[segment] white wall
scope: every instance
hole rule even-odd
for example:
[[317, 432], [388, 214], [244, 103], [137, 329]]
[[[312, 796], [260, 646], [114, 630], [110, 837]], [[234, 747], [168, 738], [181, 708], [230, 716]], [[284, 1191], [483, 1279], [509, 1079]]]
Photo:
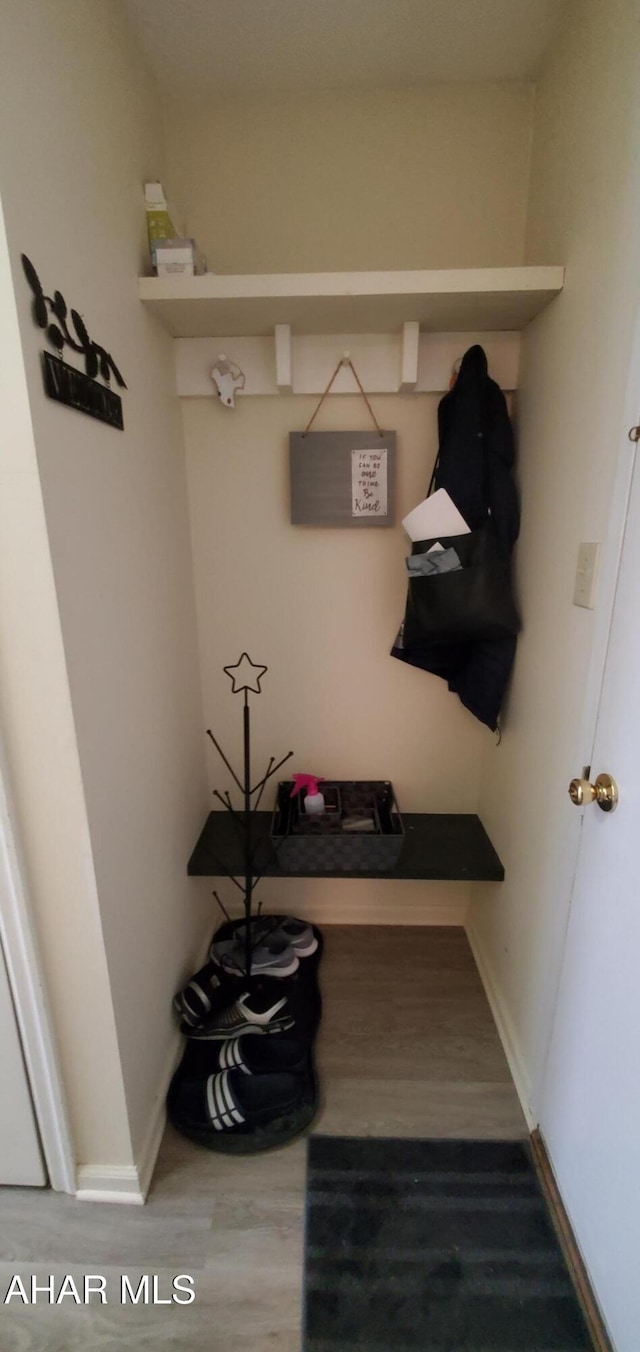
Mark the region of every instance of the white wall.
[[[110, 1104], [95, 1082], [112, 1067], [124, 1086], [130, 1152], [139, 1159], [158, 1109], [175, 1044], [169, 999], [198, 954], [208, 916], [201, 887], [186, 879], [186, 863], [206, 808], [204, 746], [184, 468], [170, 341], [137, 303], [135, 279], [145, 260], [142, 182], [162, 174], [160, 111], [156, 95], [117, 0], [99, 4], [8, 0], [4, 7], [0, 86], [2, 117], [2, 192], [23, 346], [32, 422], [63, 638], [66, 674], [58, 654], [23, 645], [30, 700], [13, 686], [19, 727], [36, 705], [35, 688], [54, 689], [68, 678], [74, 722], [53, 703], [37, 712], [43, 757], [80, 758], [73, 810], [67, 817], [64, 785], [50, 766], [45, 798], [71, 834], [76, 831], [73, 888], [58, 910], [62, 872], [40, 819], [44, 786], [35, 782], [34, 746], [14, 734], [12, 771], [19, 784], [23, 834], [28, 835], [31, 881], [43, 938], [81, 1163], [121, 1163], [125, 1150], [122, 1131], [109, 1132]], [[44, 343], [30, 316], [30, 295], [18, 262], [21, 250], [32, 258], [47, 292], [57, 288], [83, 314], [92, 336], [112, 352], [128, 384], [123, 394], [124, 434], [45, 399], [38, 355]], [[111, 1001], [118, 1037], [104, 1067], [91, 1040]], [[90, 979], [103, 935], [110, 987]], [[68, 1059], [80, 1041], [87, 1051], [77, 1072]], [[18, 482], [26, 461], [15, 446]], [[84, 1076], [88, 1053], [95, 1059], [95, 1073]], [[78, 1000], [78, 973], [90, 989]], [[58, 746], [60, 718], [67, 717], [62, 747]], [[46, 618], [55, 627], [51, 593]]]
[[[640, 108], [640, 5], [618, 0], [604, 6], [592, 0], [572, 4], [539, 83], [535, 114], [527, 257], [532, 264], [553, 259], [567, 265], [565, 291], [525, 333], [521, 370], [519, 458], [523, 513], [518, 569], [524, 623], [502, 745], [487, 752], [479, 811], [507, 869], [504, 885], [476, 887], [469, 926], [513, 1046], [525, 1092], [533, 1100], [535, 1117], [553, 1015], [580, 821], [566, 794], [568, 783], [590, 759], [593, 712], [592, 690], [586, 718], [584, 704], [595, 613], [571, 605], [579, 541], [604, 540], [616, 459], [625, 432], [621, 420], [633, 328], [640, 292], [640, 177], [635, 129]], [[601, 592], [599, 605], [610, 605], [610, 597]]]
[[[294, 749], [295, 757], [285, 769], [343, 778], [390, 778], [404, 811], [475, 812], [482, 748], [493, 736], [471, 716], [438, 678], [391, 658], [389, 652], [405, 609], [407, 540], [399, 521], [426, 491], [437, 446], [436, 396], [384, 396], [373, 400], [380, 424], [397, 432], [397, 526], [362, 531], [292, 526], [289, 520], [288, 433], [304, 428], [318, 400], [307, 397], [257, 397], [239, 399], [233, 412], [211, 399], [182, 399], [206, 719], [238, 765], [241, 753], [241, 715], [222, 665], [236, 661], [243, 649], [269, 668], [262, 697], [254, 699], [253, 740], [257, 767]], [[297, 880], [290, 890], [292, 903], [319, 919], [462, 920], [469, 885], [415, 884], [355, 887], [353, 882]], [[360, 397], [328, 397], [313, 428], [366, 429], [370, 418]], [[210, 783], [222, 789], [230, 779], [210, 748]], [[282, 893], [281, 883], [264, 882], [265, 901]], [[263, 804], [272, 806], [273, 788]]]
[[378, 90], [352, 94], [338, 92], [233, 100], [218, 105], [169, 102], [166, 111], [167, 178], [172, 197], [189, 233], [196, 235], [213, 272], [271, 272], [517, 265], [523, 256], [533, 88], [526, 83], [507, 84], [445, 85], [413, 90]]

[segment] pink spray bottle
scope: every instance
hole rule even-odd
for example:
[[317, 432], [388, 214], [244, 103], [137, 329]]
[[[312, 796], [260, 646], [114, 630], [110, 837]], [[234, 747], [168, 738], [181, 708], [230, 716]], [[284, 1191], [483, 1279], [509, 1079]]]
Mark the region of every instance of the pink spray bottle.
[[318, 790], [318, 783], [324, 782], [324, 778], [305, 774], [293, 774], [294, 785], [290, 797], [296, 796], [302, 789], [306, 789], [306, 795], [304, 801], [304, 811], [309, 814], [318, 814], [324, 812], [325, 804], [324, 795]]

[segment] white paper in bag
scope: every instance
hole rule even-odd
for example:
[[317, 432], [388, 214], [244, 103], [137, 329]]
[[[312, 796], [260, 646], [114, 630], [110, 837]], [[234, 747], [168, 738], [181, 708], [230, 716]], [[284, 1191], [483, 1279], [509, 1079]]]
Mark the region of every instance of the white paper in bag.
[[425, 499], [403, 519], [402, 525], [412, 541], [424, 540], [435, 537], [439, 538], [469, 533], [469, 527], [455, 505], [447, 491], [441, 488]]

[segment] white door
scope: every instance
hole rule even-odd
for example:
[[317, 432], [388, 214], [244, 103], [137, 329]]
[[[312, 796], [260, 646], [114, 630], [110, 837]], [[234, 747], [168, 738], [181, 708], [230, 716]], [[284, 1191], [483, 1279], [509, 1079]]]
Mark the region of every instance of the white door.
[[0, 1039], [0, 1082], [2, 1089], [0, 1096], [0, 1184], [43, 1186], [46, 1182], [46, 1178], [23, 1057], [19, 1033], [16, 1021], [3, 952], [0, 945], [0, 1027], [2, 1031]]
[[590, 779], [606, 771], [617, 781], [620, 796], [617, 810], [606, 814], [594, 802], [585, 807], [578, 862], [553, 1033], [542, 1098], [540, 1124], [565, 1205], [617, 1352], [637, 1352], [640, 1347], [640, 486], [640, 457], [636, 457], [595, 737]]

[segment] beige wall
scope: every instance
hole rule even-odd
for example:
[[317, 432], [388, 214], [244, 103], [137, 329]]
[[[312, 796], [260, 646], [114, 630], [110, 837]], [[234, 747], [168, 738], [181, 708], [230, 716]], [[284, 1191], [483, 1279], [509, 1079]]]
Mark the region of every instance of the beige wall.
[[[490, 737], [437, 678], [392, 659], [388, 653], [404, 611], [406, 537], [399, 520], [425, 494], [436, 449], [436, 396], [388, 396], [375, 399], [375, 413], [384, 426], [397, 430], [397, 525], [392, 529], [349, 530], [291, 526], [289, 519], [288, 432], [304, 428], [317, 399], [280, 396], [241, 399], [232, 413], [212, 399], [182, 399], [191, 511], [196, 589], [206, 718], [239, 764], [241, 745], [240, 704], [221, 668], [247, 648], [255, 660], [269, 665], [263, 696], [254, 700], [253, 735], [256, 768], [292, 749], [296, 755], [286, 769], [344, 778], [390, 778], [404, 811], [475, 812], [482, 747]], [[402, 907], [404, 918], [422, 918], [443, 906], [460, 921], [467, 888], [410, 885], [381, 897], [360, 897], [353, 885], [331, 881], [330, 898], [326, 884], [295, 883], [295, 909], [315, 907], [316, 918], [339, 919], [341, 906], [349, 907], [353, 918], [394, 918]], [[360, 398], [328, 397], [313, 428], [365, 429], [369, 418]], [[210, 749], [211, 787], [223, 788], [229, 780]], [[264, 883], [265, 900], [272, 896], [275, 885]]]
[[[129, 1149], [138, 1158], [161, 1100], [175, 1043], [170, 997], [199, 951], [208, 916], [195, 883], [186, 880], [186, 862], [206, 807], [204, 748], [184, 470], [170, 341], [137, 304], [135, 279], [145, 258], [142, 180], [162, 173], [160, 116], [156, 96], [116, 0], [95, 6], [64, 0], [4, 4], [0, 86], [2, 127], [2, 189], [41, 486], [32, 478], [33, 511], [42, 492], [64, 647], [65, 670], [53, 635], [48, 648], [22, 638], [24, 688], [10, 688], [18, 703], [7, 711], [23, 721], [36, 712], [42, 758], [38, 783], [33, 738], [13, 727], [13, 758], [37, 907], [81, 1162], [123, 1164], [124, 1145], [111, 1098], [113, 1076], [125, 1087]], [[45, 399], [38, 355], [44, 343], [30, 316], [30, 296], [18, 262], [21, 250], [30, 255], [48, 292], [58, 288], [83, 314], [93, 336], [111, 350], [125, 377], [123, 434]], [[45, 783], [47, 802], [64, 835], [66, 872], [43, 821]], [[53, 701], [38, 707], [35, 693], [50, 686], [64, 704], [67, 678], [74, 719]], [[111, 1001], [118, 1038], [106, 1052], [102, 1026]], [[16, 446], [16, 484], [36, 471]], [[57, 624], [44, 580], [41, 623]], [[56, 755], [69, 761], [70, 786], [56, 771]], [[102, 935], [106, 951], [109, 988], [104, 985]]]
[[[640, 6], [623, 0], [604, 6], [592, 0], [573, 3], [542, 77], [536, 103], [528, 232], [528, 262], [556, 259], [567, 265], [565, 292], [525, 333], [521, 371], [519, 460], [524, 524], [517, 555], [524, 624], [502, 746], [487, 752], [479, 810], [506, 867], [505, 885], [477, 887], [470, 924], [535, 1106], [550, 1033], [580, 822], [566, 795], [568, 782], [589, 760], [594, 708], [584, 711], [585, 681], [597, 614], [571, 605], [579, 541], [605, 539], [616, 459], [625, 438], [621, 412], [640, 288], [640, 179], [637, 150], [640, 121]], [[611, 603], [601, 591], [600, 606]]]
[[166, 110], [167, 181], [178, 215], [203, 248], [211, 271], [231, 273], [353, 269], [396, 269], [515, 265], [523, 262], [523, 252], [533, 90], [530, 85], [517, 84], [436, 86], [420, 90], [376, 91], [352, 95], [335, 92], [228, 102], [219, 106], [170, 103]]
[[[404, 810], [475, 811], [482, 747], [489, 736], [436, 678], [390, 659], [389, 650], [405, 605], [404, 531], [361, 532], [292, 528], [288, 519], [287, 432], [305, 425], [314, 401], [281, 397], [242, 399], [232, 415], [211, 400], [183, 400], [202, 671], [207, 721], [222, 728], [239, 756], [239, 723], [221, 667], [247, 647], [271, 667], [265, 693], [256, 710], [254, 741], [258, 758], [295, 748], [295, 767], [343, 777], [391, 777]], [[532, 105], [532, 87], [517, 84], [281, 98], [194, 107], [170, 105], [166, 113], [167, 181], [171, 195], [215, 271], [398, 268], [520, 263], [523, 256]], [[463, 920], [469, 892], [468, 884], [407, 884], [395, 889], [308, 881], [278, 889], [296, 910], [327, 920]], [[397, 521], [425, 492], [436, 447], [436, 398], [393, 397], [376, 401], [378, 416], [399, 433]], [[331, 428], [367, 427], [367, 415], [358, 399], [328, 399], [316, 426]], [[210, 785], [225, 783], [211, 752]], [[265, 905], [275, 884], [264, 882]]]

